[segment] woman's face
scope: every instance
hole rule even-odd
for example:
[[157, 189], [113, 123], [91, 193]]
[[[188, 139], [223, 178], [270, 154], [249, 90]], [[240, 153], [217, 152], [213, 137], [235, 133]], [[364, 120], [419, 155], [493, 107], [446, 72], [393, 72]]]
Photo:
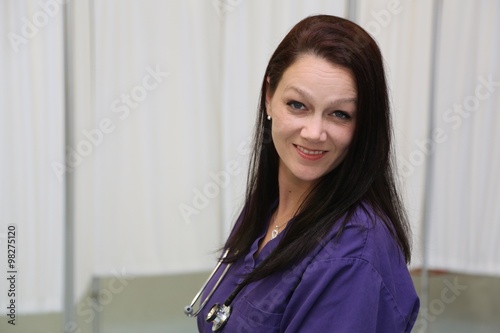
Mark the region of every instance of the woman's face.
[[353, 136], [356, 120], [356, 103], [357, 95], [356, 86], [350, 71], [342, 67], [334, 65], [326, 60], [314, 55], [303, 55], [296, 60], [284, 73], [274, 93], [266, 95], [267, 112], [272, 118], [272, 135], [275, 147], [280, 158], [279, 169], [279, 177], [280, 183], [284, 181], [309, 185], [332, 170], [339, 165], [346, 155]]

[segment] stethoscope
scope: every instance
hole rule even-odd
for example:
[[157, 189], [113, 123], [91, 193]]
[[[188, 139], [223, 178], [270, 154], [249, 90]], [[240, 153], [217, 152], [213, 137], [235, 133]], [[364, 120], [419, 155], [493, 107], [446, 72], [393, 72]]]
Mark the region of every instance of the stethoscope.
[[[234, 299], [244, 286], [243, 284], [239, 284], [233, 292], [228, 297], [223, 304], [215, 303], [208, 312], [205, 320], [212, 323], [212, 331], [216, 332], [222, 329], [227, 322], [231, 314], [232, 307], [231, 304]], [[197, 310], [193, 312], [195, 303], [199, 300], [202, 294], [205, 290], [209, 282], [218, 270], [223, 261], [228, 256], [229, 248], [224, 253], [222, 257], [218, 262], [214, 269], [197, 294], [195, 296], [189, 305], [184, 308], [184, 313], [189, 317], [196, 317], [203, 309], [225, 276], [232, 264], [230, 263], [227, 265], [219, 278], [210, 292], [202, 302]]]

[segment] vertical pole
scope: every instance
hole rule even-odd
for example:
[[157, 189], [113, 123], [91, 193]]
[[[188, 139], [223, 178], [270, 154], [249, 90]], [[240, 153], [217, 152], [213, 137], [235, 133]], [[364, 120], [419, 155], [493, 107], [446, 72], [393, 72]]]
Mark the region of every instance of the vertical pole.
[[[431, 153], [427, 157], [425, 165], [425, 181], [423, 205], [423, 219], [421, 223], [422, 229], [422, 258], [421, 285], [421, 312], [426, 314], [429, 310], [429, 258], [427, 245], [429, 237], [429, 227], [432, 193], [431, 186], [432, 186], [434, 174], [432, 168], [434, 164], [434, 156], [432, 152], [434, 151], [434, 142], [430, 139], [431, 145], [430, 149]], [[431, 39], [431, 58], [429, 92], [429, 103], [428, 107], [429, 111], [428, 130], [427, 137], [431, 139], [435, 128], [435, 112], [437, 81], [437, 64], [439, 53], [439, 43], [441, 28], [442, 6], [442, 0], [434, 0], [433, 5], [432, 34]], [[424, 332], [429, 332], [429, 323], [424, 327]]]
[[351, 21], [356, 22], [357, 22], [358, 18], [358, 0], [346, 0], [347, 5], [346, 6], [346, 18]]
[[[96, 308], [100, 307], [99, 306], [99, 302], [100, 282], [100, 278], [96, 276], [95, 275], [92, 279], [91, 290], [92, 288], [91, 295], [91, 300]], [[91, 328], [93, 333], [98, 333], [100, 329], [100, 311], [96, 311], [95, 316], [92, 322], [92, 328]]]
[[[95, 57], [96, 51], [95, 30], [96, 32], [95, 7], [95, 0], [89, 0], [89, 13], [90, 45], [89, 43], [90, 53], [89, 51], [90, 59], [90, 104], [93, 110], [95, 110], [96, 74], [96, 61]], [[100, 285], [101, 279], [97, 276], [93, 276], [91, 285], [92, 293], [92, 301], [96, 307], [99, 306], [99, 299]], [[100, 332], [100, 324], [101, 312], [96, 310], [95, 315], [92, 323], [91, 332], [96, 333]]]
[[[74, 332], [77, 324], [76, 320], [74, 290], [74, 218], [74, 188], [75, 178], [73, 173], [66, 170], [65, 174], [64, 193], [65, 191], [64, 216], [64, 278], [63, 303], [64, 307], [63, 312], [63, 332]], [[74, 101], [73, 80], [74, 76], [73, 69], [73, 47], [72, 43], [73, 29], [73, 1], [67, 1], [62, 11], [63, 19], [64, 67], [64, 118], [64, 123], [65, 127], [64, 132], [64, 148], [74, 146], [73, 130], [74, 126]]]

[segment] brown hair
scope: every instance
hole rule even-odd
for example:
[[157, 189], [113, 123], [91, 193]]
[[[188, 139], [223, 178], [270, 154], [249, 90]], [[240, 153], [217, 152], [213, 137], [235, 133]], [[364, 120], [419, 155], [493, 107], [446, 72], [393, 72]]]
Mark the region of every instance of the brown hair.
[[[271, 126], [267, 118], [265, 98], [267, 89], [272, 95], [286, 70], [303, 54], [311, 54], [325, 59], [331, 63], [348, 69], [353, 75], [357, 89], [356, 127], [348, 152], [341, 164], [320, 179], [309, 194], [275, 250], [247, 277], [246, 282], [257, 280], [281, 269], [285, 269], [307, 255], [344, 216], [350, 217], [362, 201], [367, 202], [392, 233], [408, 263], [410, 259], [409, 229], [404, 208], [395, 184], [391, 150], [392, 131], [387, 87], [382, 56], [376, 43], [367, 32], [353, 22], [334, 16], [318, 15], [305, 18], [293, 27], [278, 46], [270, 60], [263, 78], [252, 153], [247, 182], [246, 200], [237, 224], [224, 248], [239, 249], [226, 258], [225, 262], [233, 262], [248, 252], [251, 246], [267, 225], [267, 215], [272, 204], [278, 197], [278, 183], [277, 178], [279, 157], [270, 138]], [[340, 226], [339, 236], [349, 218]]]

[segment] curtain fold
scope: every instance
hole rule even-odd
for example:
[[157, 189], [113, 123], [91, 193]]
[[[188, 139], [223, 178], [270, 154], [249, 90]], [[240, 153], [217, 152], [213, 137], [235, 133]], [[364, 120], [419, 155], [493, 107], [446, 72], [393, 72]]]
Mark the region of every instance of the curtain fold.
[[208, 269], [213, 263], [213, 253], [220, 244], [220, 223], [221, 217], [220, 188], [210, 175], [220, 169], [220, 155], [218, 147], [222, 138], [219, 131], [220, 37], [221, 22], [210, 2], [190, 1], [108, 1], [95, 3], [96, 25], [96, 122], [108, 119], [110, 129], [95, 152], [95, 171], [91, 180], [97, 185], [94, 197], [96, 212], [95, 224], [96, 234], [96, 274], [108, 275], [117, 270], [133, 274], [165, 274]]
[[[55, 174], [52, 166], [55, 161], [64, 161], [64, 107], [62, 16], [54, 12], [50, 15], [34, 1], [1, 1], [0, 6], [0, 34], [5, 37], [0, 42], [0, 139], [0, 152], [2, 159], [0, 166], [0, 269], [6, 275], [7, 268], [7, 226], [16, 224], [15, 262], [16, 277], [16, 304], [18, 312], [56, 311], [61, 309], [63, 265], [62, 255], [63, 249], [63, 184]], [[9, 287], [5, 275], [0, 281], [1, 298], [0, 307], [5, 310], [10, 299], [6, 294]]]
[[438, 65], [438, 79], [435, 121], [437, 127], [444, 133], [442, 142], [435, 146], [435, 162], [432, 168], [435, 180], [431, 187], [431, 215], [428, 245], [430, 267], [475, 274], [499, 275], [500, 263], [498, 259], [500, 232], [500, 212], [498, 205], [500, 194], [498, 168], [500, 157], [500, 137], [497, 130], [500, 124], [498, 110], [500, 103], [500, 68], [498, 60], [500, 55], [500, 41], [497, 34], [500, 29], [500, 3], [496, 1], [475, 2], [468, 0], [457, 6], [451, 1], [444, 1]]

